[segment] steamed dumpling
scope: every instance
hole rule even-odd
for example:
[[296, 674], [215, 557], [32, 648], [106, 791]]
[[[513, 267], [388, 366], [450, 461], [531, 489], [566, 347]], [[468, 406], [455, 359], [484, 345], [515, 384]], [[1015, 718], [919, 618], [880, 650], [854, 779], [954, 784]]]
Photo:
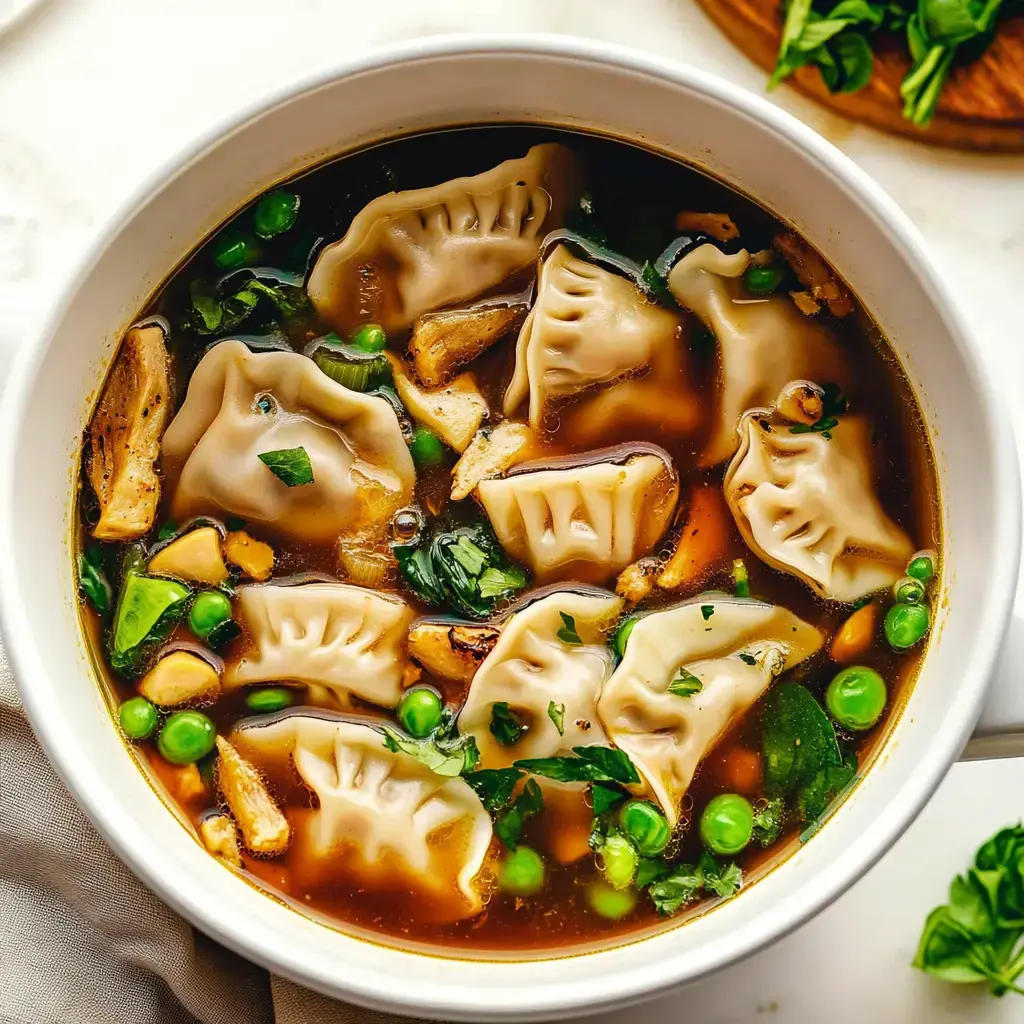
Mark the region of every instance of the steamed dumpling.
[[770, 406], [783, 387], [792, 380], [804, 379], [818, 384], [845, 383], [847, 375], [844, 357], [832, 333], [823, 325], [799, 312], [789, 296], [746, 297], [739, 280], [751, 261], [746, 249], [728, 256], [712, 244], [704, 244], [685, 256], [670, 272], [667, 285], [681, 306], [693, 311], [715, 335], [718, 347], [720, 392], [716, 417], [698, 463], [703, 467], [712, 467], [729, 458], [739, 446], [738, 428], [741, 415], [750, 409]]
[[[656, 418], [668, 418], [672, 426], [688, 429], [696, 422], [697, 402], [685, 377], [685, 354], [680, 317], [648, 300], [630, 280], [575, 256], [565, 244], [556, 247], [541, 267], [537, 298], [521, 330], [517, 343], [515, 371], [504, 397], [504, 414], [510, 418], [527, 402], [530, 427], [539, 432], [551, 403], [578, 396], [582, 391], [619, 381], [609, 391], [631, 384], [629, 401], [616, 402], [615, 416], [607, 415], [608, 398], [596, 414], [604, 431], [621, 430], [626, 426], [649, 424]], [[593, 428], [595, 414], [587, 415], [588, 444], [601, 434]], [[652, 393], [641, 399], [635, 392], [649, 390], [653, 382], [661, 397]], [[625, 380], [645, 373], [651, 380]]]
[[[477, 670], [459, 718], [459, 731], [474, 735], [484, 768], [508, 767], [516, 759], [570, 754], [573, 746], [608, 743], [597, 717], [597, 700], [613, 668], [613, 658], [604, 638], [624, 605], [622, 599], [609, 592], [589, 589], [557, 590], [536, 599], [512, 615], [491, 652]], [[490, 731], [493, 704], [505, 703], [527, 730], [513, 746], [502, 746]], [[568, 643], [557, 635], [566, 628], [562, 615], [571, 616], [581, 643]], [[549, 713], [550, 704], [556, 705], [555, 718], [561, 717], [562, 732]]]
[[870, 427], [864, 417], [845, 415], [825, 434], [818, 432], [792, 433], [787, 424], [771, 423], [761, 415], [744, 416], [740, 426], [740, 445], [724, 476], [724, 495], [746, 544], [759, 558], [778, 569], [798, 576], [824, 598], [850, 603], [896, 582], [915, 548], [906, 534], [887, 516], [874, 491]]
[[294, 772], [316, 798], [316, 808], [291, 811], [297, 864], [306, 884], [345, 884], [415, 894], [422, 916], [451, 921], [477, 914], [483, 907], [482, 871], [492, 836], [491, 820], [474, 791], [462, 778], [435, 774], [410, 755], [386, 749], [382, 732], [373, 726], [298, 709], [270, 720], [246, 719], [235, 730], [230, 739], [240, 752], [279, 784], [294, 783]]
[[252, 648], [225, 668], [224, 685], [228, 688], [267, 682], [292, 682], [306, 684], [315, 703], [349, 708], [352, 696], [383, 707], [394, 707], [401, 697], [403, 676], [407, 662], [406, 638], [409, 625], [415, 615], [414, 609], [398, 596], [340, 583], [315, 583], [288, 585], [269, 583], [238, 588], [237, 607], [252, 642]]
[[[190, 380], [186, 399], [164, 435], [162, 444], [164, 472], [173, 492], [171, 515], [178, 522], [200, 514], [228, 514], [269, 525], [289, 536], [316, 543], [330, 543], [346, 531], [371, 532], [386, 525], [394, 511], [411, 501], [416, 473], [395, 412], [386, 401], [351, 391], [332, 381], [307, 357], [289, 352], [252, 353], [240, 340], [220, 342], [203, 357]], [[313, 483], [289, 487], [258, 458], [261, 453], [298, 448], [304, 448], [312, 465]]]
[[481, 481], [476, 491], [502, 546], [512, 557], [526, 564], [540, 581], [570, 579], [601, 584], [656, 546], [670, 523], [679, 493], [677, 476], [668, 453], [654, 445], [639, 444], [591, 452], [580, 460], [555, 460], [521, 464], [503, 479]]
[[562, 222], [572, 191], [573, 159], [569, 150], [555, 143], [533, 146], [524, 158], [509, 160], [484, 173], [417, 190], [387, 194], [372, 201], [353, 220], [345, 236], [322, 250], [308, 282], [308, 295], [321, 316], [344, 335], [361, 322], [375, 321], [390, 333], [408, 327], [418, 316], [484, 294], [535, 262], [544, 236]]
[[[624, 658], [606, 685], [598, 706], [604, 729], [614, 744], [628, 754], [642, 778], [641, 790], [658, 801], [672, 826], [680, 819], [680, 804], [699, 764], [727, 730], [757, 700], [775, 678], [814, 654], [824, 642], [821, 632], [783, 608], [750, 600], [738, 600], [709, 593], [667, 610], [652, 613], [639, 620], [629, 636]], [[701, 689], [688, 697], [670, 692], [669, 685], [685, 671], [700, 681]]]

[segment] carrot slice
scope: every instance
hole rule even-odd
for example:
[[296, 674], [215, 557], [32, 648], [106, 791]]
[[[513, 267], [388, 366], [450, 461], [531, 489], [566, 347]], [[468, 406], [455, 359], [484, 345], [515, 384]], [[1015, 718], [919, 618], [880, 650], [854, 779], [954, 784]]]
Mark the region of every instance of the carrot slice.
[[690, 494], [688, 519], [681, 533], [675, 550], [656, 579], [658, 586], [664, 589], [674, 589], [694, 583], [728, 553], [732, 532], [732, 518], [718, 485], [702, 484], [693, 485]]

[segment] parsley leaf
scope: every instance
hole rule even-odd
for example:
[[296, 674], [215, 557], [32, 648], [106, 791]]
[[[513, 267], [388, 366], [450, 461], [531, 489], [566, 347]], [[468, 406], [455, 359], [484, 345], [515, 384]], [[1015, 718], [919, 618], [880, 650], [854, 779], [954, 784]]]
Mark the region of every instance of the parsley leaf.
[[516, 715], [509, 707], [508, 702], [496, 702], [491, 705], [490, 731], [499, 744], [506, 747], [514, 746], [527, 730]]
[[681, 666], [677, 671], [677, 675], [667, 687], [667, 692], [682, 697], [687, 698], [702, 691], [703, 685], [700, 679]]
[[292, 487], [312, 484], [314, 480], [310, 459], [304, 447], [278, 450], [258, 454], [259, 460], [280, 480], [288, 487]]
[[515, 786], [523, 776], [522, 772], [513, 768], [502, 769], [480, 769], [464, 775], [465, 780], [476, 792], [486, 810], [492, 814], [501, 810], [508, 804]]
[[536, 781], [529, 779], [525, 784], [523, 790], [504, 813], [494, 821], [494, 831], [507, 848], [514, 851], [517, 846], [525, 821], [543, 811], [544, 805], [542, 792]]
[[591, 787], [591, 803], [594, 816], [598, 817], [618, 804], [628, 796], [626, 791], [613, 784], [598, 782], [592, 782]]
[[713, 605], [702, 605], [700, 609], [704, 621], [708, 621], [713, 616], [715, 609]]
[[547, 712], [548, 716], [557, 730], [560, 736], [564, 734], [564, 724], [565, 704], [557, 704], [553, 701], [549, 701]]
[[406, 736], [389, 726], [384, 727], [384, 746], [395, 752], [403, 752], [415, 758], [436, 774], [447, 777], [454, 777], [472, 772], [480, 760], [474, 737], [470, 735], [460, 735], [456, 730], [454, 716], [446, 707], [440, 725], [427, 738], [417, 739]]
[[739, 653], [738, 656], [741, 661], [750, 666], [756, 666], [757, 662], [756, 658], [748, 653]]
[[770, 846], [777, 840], [781, 832], [785, 813], [785, 804], [783, 798], [776, 798], [771, 800], [759, 800], [754, 803], [753, 838], [764, 847]]
[[722, 898], [729, 898], [739, 889], [742, 883], [742, 871], [734, 862], [723, 866], [709, 853], [705, 850], [701, 855], [699, 865], [703, 878], [703, 885], [706, 890]]
[[581, 645], [582, 641], [577, 631], [574, 617], [563, 612], [558, 612], [564, 625], [558, 631], [556, 635], [558, 639], [565, 643], [573, 645]]
[[640, 779], [635, 767], [625, 752], [614, 748], [593, 745], [573, 747], [575, 758], [567, 756], [516, 760], [514, 766], [530, 773], [558, 781], [571, 782], [612, 782], [622, 784], [639, 783]]
[[[673, 867], [671, 874], [649, 884], [648, 893], [657, 912], [663, 916], [670, 916], [698, 898], [703, 886], [703, 875], [698, 865], [680, 864]], [[647, 869], [646, 874], [651, 870]]]
[[79, 557], [79, 586], [100, 616], [105, 616], [110, 610], [113, 599], [113, 591], [107, 579], [103, 564], [104, 560], [103, 549], [97, 543], [90, 543]]

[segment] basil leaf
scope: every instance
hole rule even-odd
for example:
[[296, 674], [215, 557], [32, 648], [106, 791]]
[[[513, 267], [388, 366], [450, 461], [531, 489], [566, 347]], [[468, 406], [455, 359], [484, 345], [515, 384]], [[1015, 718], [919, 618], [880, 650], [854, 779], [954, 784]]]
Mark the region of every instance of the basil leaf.
[[947, 906], [939, 906], [932, 910], [927, 919], [912, 966], [947, 981], [965, 983], [981, 982], [986, 980], [988, 974], [976, 966], [978, 958], [974, 948], [975, 942], [951, 921]]
[[818, 772], [827, 765], [842, 765], [842, 758], [832, 723], [816, 700], [804, 686], [793, 682], [781, 682], [769, 691], [762, 717], [764, 777], [765, 792], [771, 796], [782, 795], [814, 779]]
[[312, 484], [314, 480], [310, 459], [304, 447], [278, 450], [258, 454], [259, 459], [281, 482], [290, 487]]
[[591, 803], [594, 816], [598, 817], [606, 812], [627, 798], [628, 793], [615, 785], [601, 782], [592, 782], [591, 787]]
[[564, 734], [564, 724], [565, 704], [557, 704], [553, 701], [549, 701], [547, 712], [548, 716], [554, 725], [560, 736]]
[[639, 774], [627, 754], [620, 749], [596, 745], [574, 747], [573, 752], [581, 758], [593, 764], [607, 775], [611, 780], [624, 784], [638, 784], [640, 780]]
[[723, 866], [709, 853], [705, 850], [701, 855], [699, 865], [703, 878], [704, 889], [722, 898], [729, 898], [737, 892], [742, 883], [742, 871], [734, 862]]
[[480, 769], [465, 775], [465, 780], [475, 791], [488, 812], [494, 813], [501, 810], [508, 804], [515, 786], [523, 776], [522, 772], [512, 767], [502, 769]]
[[699, 692], [703, 689], [703, 683], [694, 675], [684, 668], [680, 667], [677, 671], [677, 675], [667, 687], [667, 692], [681, 697], [688, 698]]
[[530, 778], [525, 784], [523, 790], [504, 814], [495, 821], [494, 826], [495, 833], [508, 849], [516, 850], [525, 821], [543, 811], [544, 805], [542, 792], [538, 784]]
[[574, 617], [565, 613], [560, 611], [559, 614], [564, 626], [559, 629], [556, 635], [558, 639], [565, 643], [572, 645], [581, 645], [582, 641], [577, 631]]
[[113, 592], [105, 572], [103, 564], [104, 559], [103, 550], [98, 543], [89, 543], [79, 558], [79, 586], [100, 616], [105, 617], [109, 611], [113, 600]]
[[507, 747], [514, 746], [527, 730], [513, 711], [511, 711], [507, 702], [496, 702], [491, 705], [491, 717], [489, 729], [491, 733], [500, 745]]

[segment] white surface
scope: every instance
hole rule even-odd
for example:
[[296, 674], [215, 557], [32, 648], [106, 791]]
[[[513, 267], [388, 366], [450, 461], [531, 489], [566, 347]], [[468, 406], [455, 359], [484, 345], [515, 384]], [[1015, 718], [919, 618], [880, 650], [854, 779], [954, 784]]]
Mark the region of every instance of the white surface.
[[[687, 1], [636, 0], [432, 3], [380, 3], [371, 11], [362, 3], [295, 2], [289, 20], [274, 15], [282, 5], [222, 0], [213, 16], [208, 2], [148, 0], [146, 15], [128, 3], [55, 0], [0, 44], [0, 310], [0, 344], [4, 353], [34, 330], [67, 266], [114, 207], [194, 130], [196, 123], [224, 113], [292, 76], [369, 43], [439, 30], [511, 28], [577, 31], [685, 58], [757, 89], [764, 79], [713, 32]], [[638, 1016], [706, 1022], [785, 1021], [1002, 1021], [1024, 1019], [1024, 1002], [973, 997], [922, 978], [907, 967], [924, 915], [979, 841], [1001, 824], [1017, 819], [1024, 763], [1005, 762], [957, 767], [921, 821], [874, 872], [826, 914], [772, 950], [710, 982], [641, 1011], [614, 1015], [625, 1022]], [[1010, 385], [1020, 379], [1020, 357], [1013, 343], [1020, 330], [1016, 307], [1024, 241], [1024, 158], [983, 159], [942, 154], [844, 125], [781, 93], [780, 98], [837, 142], [885, 184], [935, 245], [940, 265], [958, 287], [965, 311]]]

